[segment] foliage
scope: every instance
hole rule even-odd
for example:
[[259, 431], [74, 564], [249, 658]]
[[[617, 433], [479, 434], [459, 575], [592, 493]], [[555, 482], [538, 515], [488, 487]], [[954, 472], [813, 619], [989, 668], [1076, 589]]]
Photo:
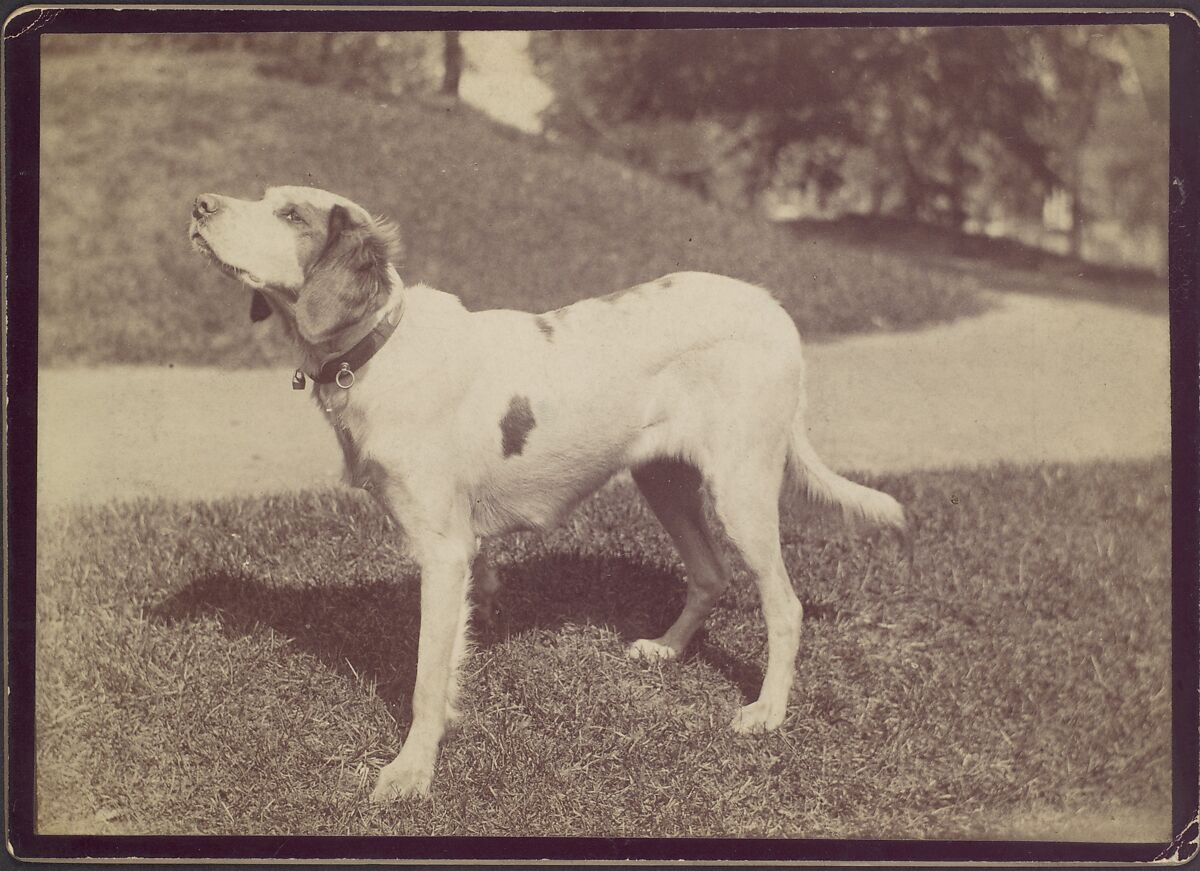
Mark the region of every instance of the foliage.
[[[836, 837], [1022, 837], [1016, 823], [1043, 809], [1087, 817], [1115, 798], [1146, 813], [1160, 828], [1125, 841], [1166, 840], [1170, 808], [1170, 468], [1159, 462], [922, 473], [869, 481], [894, 493], [922, 518], [915, 571], [906, 572], [892, 543], [857, 539], [836, 521], [798, 506], [784, 516], [785, 561], [807, 612], [790, 712], [779, 732], [739, 737], [727, 729], [736, 707], [758, 693], [766, 633], [754, 586], [741, 570], [686, 659], [661, 666], [628, 661], [623, 644], [666, 627], [683, 603], [682, 571], [669, 540], [629, 485], [613, 487], [583, 505], [570, 524], [542, 538], [515, 535], [499, 541], [503, 615], [496, 631], [479, 630], [465, 677], [465, 716], [441, 754], [431, 802], [373, 807], [366, 802], [375, 773], [396, 751], [409, 721], [418, 618], [415, 570], [382, 513], [362, 494], [322, 492], [189, 504], [145, 500], [41, 517], [39, 528], [37, 654], [38, 806], [41, 830], [138, 834], [529, 835]], [[1109, 816], [1098, 840], [1114, 839]]]
[[[874, 167], [872, 210], [961, 226], [971, 205], [971, 191], [983, 184], [1010, 194], [1017, 210], [1027, 211], [1040, 204], [1041, 194], [1070, 180], [1069, 155], [1079, 131], [1086, 129], [1100, 92], [1114, 82], [1119, 68], [1091, 44], [1098, 28], [842, 28], [799, 30], [564, 32], [536, 34], [532, 46], [541, 71], [559, 94], [546, 120], [554, 129], [704, 187], [719, 167], [737, 162], [743, 195], [754, 197], [779, 182], [811, 186], [824, 195], [842, 185], [850, 155], [865, 149]], [[688, 126], [711, 125], [721, 129], [683, 162], [636, 129], [662, 124], [665, 119]]]
[[[306, 82], [333, 84], [344, 88], [383, 94], [396, 94], [429, 89], [440, 71], [439, 34], [415, 32], [261, 32], [230, 33], [129, 34], [89, 37], [87, 43], [91, 50], [199, 54], [238, 52], [256, 60], [259, 71], [269, 75]], [[51, 55], [81, 44], [81, 40], [60, 39], [49, 41]]]

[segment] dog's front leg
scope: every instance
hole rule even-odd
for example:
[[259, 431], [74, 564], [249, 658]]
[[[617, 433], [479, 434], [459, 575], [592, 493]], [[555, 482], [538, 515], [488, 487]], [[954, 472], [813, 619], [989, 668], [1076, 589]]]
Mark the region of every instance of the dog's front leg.
[[384, 801], [395, 797], [424, 796], [429, 792], [439, 744], [445, 732], [456, 640], [462, 627], [470, 566], [475, 548], [474, 536], [457, 535], [440, 528], [424, 542], [417, 542], [414, 549], [421, 566], [421, 607], [416, 684], [413, 697], [413, 716], [409, 734], [398, 756], [381, 771], [371, 801]]

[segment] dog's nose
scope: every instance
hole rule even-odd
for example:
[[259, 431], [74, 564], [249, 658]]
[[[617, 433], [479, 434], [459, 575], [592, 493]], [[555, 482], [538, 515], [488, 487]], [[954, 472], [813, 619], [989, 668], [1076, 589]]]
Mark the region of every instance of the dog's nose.
[[211, 215], [218, 211], [220, 207], [219, 197], [214, 194], [205, 193], [195, 198], [192, 215], [196, 218], [203, 218]]

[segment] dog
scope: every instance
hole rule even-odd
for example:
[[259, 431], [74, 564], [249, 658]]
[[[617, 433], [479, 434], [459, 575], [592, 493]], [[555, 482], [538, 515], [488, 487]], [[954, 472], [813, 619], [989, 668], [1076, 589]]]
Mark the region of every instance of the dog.
[[540, 314], [508, 310], [469, 311], [451, 294], [400, 280], [398, 228], [339, 195], [307, 187], [270, 187], [259, 201], [205, 193], [194, 200], [189, 235], [194, 246], [223, 271], [252, 288], [251, 319], [275, 316], [299, 349], [295, 388], [313, 380], [312, 395], [338, 437], [349, 482], [370, 492], [401, 529], [420, 570], [420, 628], [411, 727], [397, 757], [380, 770], [372, 800], [428, 795], [440, 743], [457, 710], [457, 673], [468, 644], [469, 589], [474, 579], [489, 602], [500, 585], [480, 541], [512, 530], [546, 530], [618, 473], [627, 470], [678, 549], [687, 575], [686, 604], [662, 637], [634, 641], [627, 651], [634, 658], [672, 660], [682, 653], [729, 582], [730, 570], [702, 510], [705, 490], [729, 539], [756, 580], [767, 627], [768, 658], [760, 696], [737, 711], [731, 725], [738, 733], [773, 731], [784, 719], [799, 644], [802, 608], [785, 568], [779, 534], [779, 505], [785, 482], [795, 483], [813, 500], [839, 507], [847, 517], [907, 534], [906, 512], [891, 496], [849, 481], [825, 467], [806, 438], [804, 372], [800, 338], [792, 319], [765, 290], [732, 278], [686, 271]]

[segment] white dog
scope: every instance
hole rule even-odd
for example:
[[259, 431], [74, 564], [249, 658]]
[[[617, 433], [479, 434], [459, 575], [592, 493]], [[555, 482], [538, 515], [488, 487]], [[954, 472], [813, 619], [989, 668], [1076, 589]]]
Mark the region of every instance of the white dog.
[[681, 273], [540, 315], [508, 310], [468, 312], [456, 297], [422, 285], [404, 286], [393, 266], [399, 240], [393, 227], [339, 196], [311, 188], [277, 187], [255, 202], [208, 194], [196, 198], [190, 232], [194, 245], [254, 290], [252, 318], [277, 313], [301, 351], [294, 387], [313, 379], [313, 396], [338, 435], [349, 481], [370, 491], [403, 529], [421, 572], [420, 635], [411, 729], [399, 755], [381, 771], [372, 799], [427, 794], [447, 719], [456, 716], [457, 670], [465, 648], [472, 574], [489, 595], [498, 582], [480, 552], [480, 538], [512, 530], [549, 528], [617, 473], [627, 469], [677, 546], [688, 575], [686, 606], [662, 638], [635, 641], [630, 656], [673, 659], [683, 651], [728, 583], [729, 572], [701, 511], [703, 489], [757, 583], [768, 630], [768, 663], [759, 699], [739, 710], [731, 726], [738, 732], [773, 730], [784, 718], [799, 641], [802, 609], [785, 569], [779, 538], [779, 501], [786, 472], [814, 499], [840, 506], [847, 515], [905, 531], [905, 513], [892, 497], [841, 478], [822, 464], [805, 437], [802, 347], [792, 319], [763, 289], [712, 274]]

